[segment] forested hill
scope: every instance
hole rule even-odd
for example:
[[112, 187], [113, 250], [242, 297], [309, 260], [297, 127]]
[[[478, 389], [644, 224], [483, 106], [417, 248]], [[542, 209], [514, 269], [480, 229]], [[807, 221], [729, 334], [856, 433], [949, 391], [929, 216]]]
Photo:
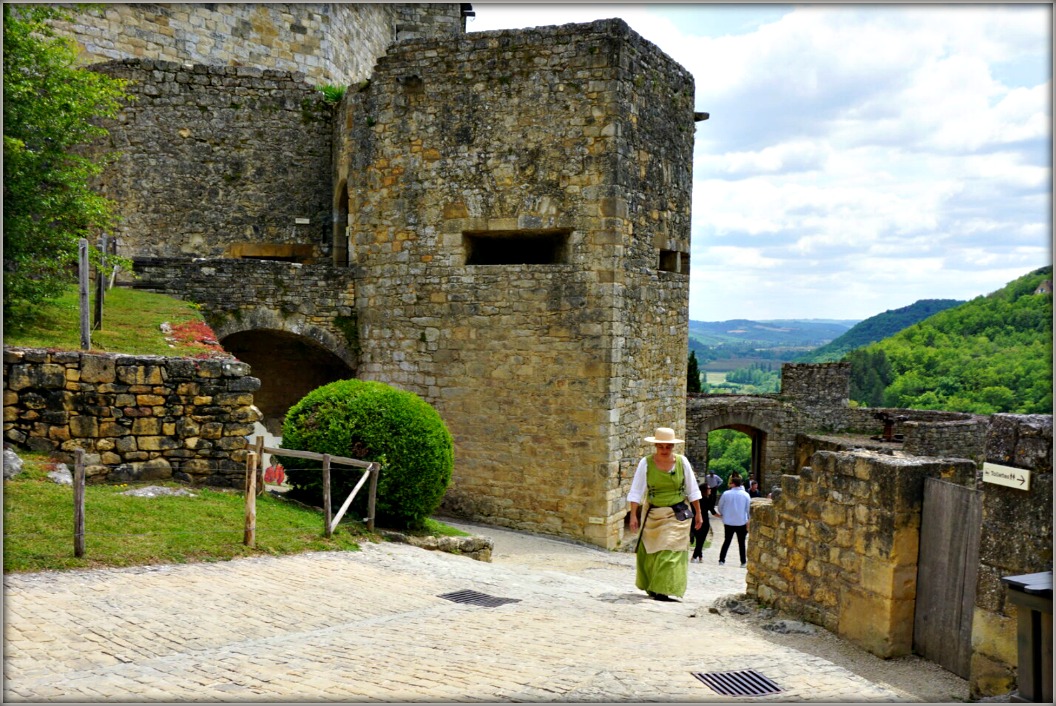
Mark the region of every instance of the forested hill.
[[1052, 414], [1052, 266], [1027, 274], [993, 293], [936, 314], [884, 340], [847, 354], [852, 367], [852, 399], [870, 406], [945, 410], [987, 414], [999, 412]]
[[848, 352], [887, 338], [912, 325], [937, 313], [964, 303], [963, 301], [948, 299], [926, 299], [898, 309], [888, 310], [858, 323], [845, 333], [823, 346], [799, 358], [796, 362], [815, 363], [838, 361]]

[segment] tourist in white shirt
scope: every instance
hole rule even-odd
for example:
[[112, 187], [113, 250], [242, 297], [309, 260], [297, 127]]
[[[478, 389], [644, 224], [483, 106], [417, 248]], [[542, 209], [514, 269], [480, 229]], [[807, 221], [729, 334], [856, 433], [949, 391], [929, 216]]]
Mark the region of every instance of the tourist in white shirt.
[[719, 564], [724, 565], [728, 549], [735, 535], [737, 539], [742, 568], [746, 566], [746, 540], [749, 518], [751, 498], [742, 485], [742, 481], [739, 476], [735, 475], [730, 480], [731, 488], [722, 494], [719, 499], [717, 509], [717, 516], [723, 521], [725, 533], [724, 540], [720, 551]]

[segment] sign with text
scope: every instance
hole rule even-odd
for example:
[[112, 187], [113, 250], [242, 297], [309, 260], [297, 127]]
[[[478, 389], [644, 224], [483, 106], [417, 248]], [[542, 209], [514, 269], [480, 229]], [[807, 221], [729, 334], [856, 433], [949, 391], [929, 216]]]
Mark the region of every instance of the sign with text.
[[989, 483], [1011, 487], [1023, 490], [1029, 490], [1031, 473], [1029, 470], [988, 463], [983, 463], [983, 481]]

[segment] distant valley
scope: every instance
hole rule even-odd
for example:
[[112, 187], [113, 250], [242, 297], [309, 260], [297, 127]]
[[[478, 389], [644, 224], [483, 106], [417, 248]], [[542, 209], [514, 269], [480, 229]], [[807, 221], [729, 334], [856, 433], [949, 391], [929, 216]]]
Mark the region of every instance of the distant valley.
[[689, 321], [689, 350], [694, 352], [701, 370], [711, 372], [725, 372], [747, 367], [754, 363], [767, 364], [779, 368], [782, 363], [792, 361], [840, 337], [857, 324], [859, 320], [803, 319], [754, 321], [741, 319], [718, 322]]

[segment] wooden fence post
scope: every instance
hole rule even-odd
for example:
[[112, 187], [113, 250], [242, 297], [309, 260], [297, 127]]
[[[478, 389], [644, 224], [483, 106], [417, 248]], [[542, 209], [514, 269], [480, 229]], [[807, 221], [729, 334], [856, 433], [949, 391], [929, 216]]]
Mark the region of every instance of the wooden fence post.
[[77, 448], [75, 458], [75, 465], [73, 477], [74, 503], [74, 557], [83, 557], [85, 553], [85, 473], [84, 450]]
[[256, 477], [257, 455], [251, 451], [247, 456], [247, 463], [245, 497], [245, 522], [244, 545], [251, 548], [255, 547], [256, 494]]
[[378, 480], [380, 473], [381, 466], [375, 463], [371, 465], [370, 472], [371, 476], [370, 481], [368, 497], [368, 507], [367, 530], [373, 532], [375, 527], [375, 517], [376, 495]]
[[78, 242], [78, 270], [79, 282], [81, 350], [89, 350], [91, 346], [89, 311], [89, 277], [88, 242], [85, 238], [81, 238]]
[[258, 482], [257, 494], [260, 495], [264, 493], [266, 489], [265, 487], [264, 468], [263, 462], [264, 454], [263, 450], [264, 446], [264, 437], [257, 435], [256, 446], [257, 462], [259, 466], [257, 484]]
[[109, 248], [107, 235], [102, 235], [100, 251], [101, 255], [99, 265], [96, 272], [94, 319], [93, 330], [102, 330], [103, 311], [105, 286], [105, 267]]
[[330, 461], [329, 454], [323, 454], [322, 461], [323, 496], [324, 508], [325, 536], [329, 539], [332, 535], [331, 524], [332, 517]]

